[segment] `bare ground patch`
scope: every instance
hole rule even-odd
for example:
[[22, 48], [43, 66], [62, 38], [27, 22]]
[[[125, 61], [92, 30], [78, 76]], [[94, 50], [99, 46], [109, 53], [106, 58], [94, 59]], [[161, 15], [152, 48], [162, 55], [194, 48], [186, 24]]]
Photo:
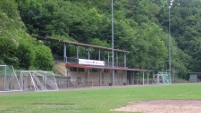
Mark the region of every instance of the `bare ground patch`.
[[119, 111], [134, 112], [151, 113], [201, 113], [201, 100], [158, 100], [154, 101], [138, 102], [128, 105], [124, 107], [114, 109], [114, 111]]

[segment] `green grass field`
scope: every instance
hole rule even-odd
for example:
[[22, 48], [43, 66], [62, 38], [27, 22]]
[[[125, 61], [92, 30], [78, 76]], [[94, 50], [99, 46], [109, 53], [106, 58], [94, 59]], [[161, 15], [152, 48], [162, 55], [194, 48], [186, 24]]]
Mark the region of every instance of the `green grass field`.
[[184, 99], [197, 100], [201, 99], [201, 84], [179, 84], [175, 85], [171, 85], [149, 86], [141, 86], [125, 87], [117, 88], [113, 87], [109, 88], [91, 89], [83, 90], [70, 90], [50, 92], [38, 92], [24, 93], [8, 94], [4, 94], [0, 95], [0, 113], [124, 113], [122, 112], [109, 111], [112, 109], [124, 106], [129, 104], [129, 102], [142, 101], [156, 100], [167, 99]]

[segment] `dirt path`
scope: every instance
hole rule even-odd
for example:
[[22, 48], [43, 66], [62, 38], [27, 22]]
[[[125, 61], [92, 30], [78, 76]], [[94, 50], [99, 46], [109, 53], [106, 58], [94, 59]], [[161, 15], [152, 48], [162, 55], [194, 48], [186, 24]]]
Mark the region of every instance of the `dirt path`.
[[201, 100], [158, 100], [156, 101], [139, 102], [133, 103], [132, 104], [127, 106], [115, 109], [113, 110], [115, 111], [119, 111], [134, 112], [151, 113], [201, 113]]

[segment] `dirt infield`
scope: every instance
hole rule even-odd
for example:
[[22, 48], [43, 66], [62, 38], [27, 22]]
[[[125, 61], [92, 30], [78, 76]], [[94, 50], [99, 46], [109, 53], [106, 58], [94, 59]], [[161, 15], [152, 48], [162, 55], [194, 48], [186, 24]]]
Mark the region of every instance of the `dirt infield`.
[[155, 101], [139, 102], [131, 103], [131, 104], [124, 107], [118, 108], [113, 110], [116, 111], [134, 112], [151, 113], [201, 113], [201, 100], [157, 100]]

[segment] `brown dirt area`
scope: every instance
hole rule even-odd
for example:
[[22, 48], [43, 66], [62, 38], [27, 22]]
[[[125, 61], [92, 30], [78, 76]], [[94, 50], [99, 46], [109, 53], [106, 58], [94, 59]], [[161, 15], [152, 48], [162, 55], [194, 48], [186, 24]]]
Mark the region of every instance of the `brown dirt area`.
[[118, 108], [113, 110], [116, 111], [133, 112], [151, 113], [201, 113], [201, 100], [158, 100], [154, 101], [138, 102], [136, 102], [131, 104], [124, 107]]

